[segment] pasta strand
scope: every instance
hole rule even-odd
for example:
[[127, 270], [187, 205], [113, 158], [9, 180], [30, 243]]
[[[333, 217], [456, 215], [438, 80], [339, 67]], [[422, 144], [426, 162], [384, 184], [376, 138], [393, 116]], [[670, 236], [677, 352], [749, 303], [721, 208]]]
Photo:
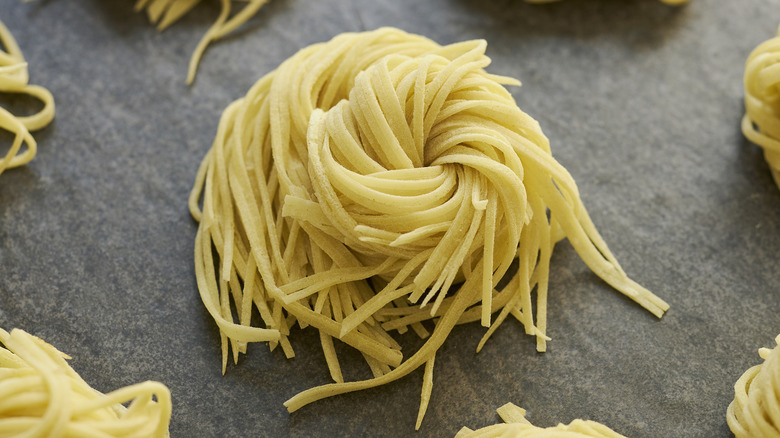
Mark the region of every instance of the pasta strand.
[[40, 86], [29, 84], [28, 65], [15, 39], [6, 26], [0, 20], [0, 86], [0, 92], [27, 95], [43, 102], [43, 108], [36, 113], [28, 116], [19, 116], [15, 115], [5, 108], [0, 107], [0, 129], [8, 131], [14, 135], [14, 139], [4, 156], [0, 156], [0, 175], [7, 169], [25, 165], [35, 157], [37, 150], [37, 143], [30, 132], [41, 129], [49, 124], [54, 117], [55, 109], [53, 97], [48, 90]]
[[747, 60], [744, 75], [745, 105], [746, 113], [742, 119], [741, 128], [744, 136], [752, 142], [762, 147], [776, 185], [780, 188], [780, 87], [780, 35], [759, 45], [752, 51]]

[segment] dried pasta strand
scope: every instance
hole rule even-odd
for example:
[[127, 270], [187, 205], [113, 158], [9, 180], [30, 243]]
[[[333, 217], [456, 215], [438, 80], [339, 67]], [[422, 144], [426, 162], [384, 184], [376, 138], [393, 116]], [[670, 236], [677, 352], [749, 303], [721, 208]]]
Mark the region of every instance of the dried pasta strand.
[[71, 438], [84, 437], [143, 437], [158, 438], [167, 437], [172, 408], [170, 393], [167, 387], [159, 382], [147, 381], [103, 394], [90, 387], [65, 361], [70, 358], [42, 340], [16, 328], [9, 333], [0, 328], [0, 341], [6, 348], [0, 348], [0, 436], [51, 437]]
[[543, 428], [532, 425], [525, 417], [526, 411], [510, 402], [497, 409], [499, 415], [506, 423], [488, 426], [477, 430], [472, 430], [464, 426], [456, 435], [455, 438], [550, 438], [625, 438], [624, 436], [597, 422], [577, 419], [567, 425], [559, 424], [553, 427]]
[[[251, 19], [268, 0], [241, 0], [245, 5], [236, 13], [231, 16], [232, 5], [236, 0], [220, 0], [221, 10], [217, 19], [200, 40], [190, 59], [187, 77], [187, 84], [193, 83], [201, 59], [207, 47], [212, 43], [226, 36]], [[174, 23], [198, 4], [202, 0], [137, 0], [135, 7], [136, 11], [146, 11], [150, 22], [157, 25], [158, 30], [162, 31]]]
[[[426, 364], [425, 381], [419, 419], [423, 417], [432, 386], [433, 357], [456, 324], [478, 320], [490, 328], [479, 348], [508, 315], [513, 315], [538, 342], [538, 349], [544, 352], [549, 262], [555, 242], [566, 236], [593, 272], [659, 317], [669, 305], [628, 278], [592, 224], [571, 175], [552, 157], [548, 141], [535, 120], [520, 110], [504, 85], [520, 85], [516, 80], [488, 74], [485, 41], [469, 41], [443, 46], [428, 39], [389, 27], [370, 32], [342, 34], [327, 42], [306, 47], [261, 79], [223, 113], [214, 143], [200, 167], [189, 202], [193, 217], [200, 222], [195, 245], [199, 291], [223, 333], [223, 365], [234, 340], [244, 343], [254, 341], [230, 328], [249, 319], [232, 314], [231, 298], [237, 308], [251, 299], [269, 331], [281, 330], [283, 343], [292, 324], [318, 329], [327, 364], [335, 383], [304, 391], [284, 403], [291, 411], [328, 396], [389, 383]], [[365, 381], [345, 382], [332, 343], [337, 339], [361, 351], [374, 377]], [[427, 340], [417, 352], [406, 359], [390, 332], [411, 329]], [[517, 257], [522, 271], [501, 292], [494, 289]], [[434, 324], [431, 333], [421, 323]]]
[[773, 349], [763, 348], [758, 351], [764, 362], [748, 369], [737, 381], [734, 386], [736, 396], [727, 408], [727, 423], [736, 438], [780, 438], [780, 334], [775, 339], [777, 346]]
[[33, 115], [25, 116], [19, 116], [15, 115], [5, 108], [0, 107], [0, 129], [8, 131], [14, 135], [14, 139], [4, 156], [0, 157], [0, 175], [7, 169], [25, 165], [33, 159], [37, 151], [37, 143], [29, 132], [40, 129], [48, 125], [54, 117], [55, 110], [53, 97], [48, 90], [40, 86], [29, 84], [28, 66], [16, 41], [6, 26], [0, 20], [0, 66], [0, 93], [24, 94], [35, 98], [44, 103], [43, 108]]
[[743, 118], [741, 126], [743, 134], [752, 142], [764, 148], [764, 155], [770, 167], [775, 182], [780, 189], [780, 127], [780, 87], [780, 35], [757, 46], [751, 53], [746, 62], [744, 77], [745, 103], [746, 113]]

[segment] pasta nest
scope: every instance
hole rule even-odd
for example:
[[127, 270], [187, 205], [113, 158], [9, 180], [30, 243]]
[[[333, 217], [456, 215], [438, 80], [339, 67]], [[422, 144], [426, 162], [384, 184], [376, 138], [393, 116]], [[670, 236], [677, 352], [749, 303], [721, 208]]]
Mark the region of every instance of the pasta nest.
[[[428, 39], [389, 27], [370, 32], [345, 34], [301, 50], [255, 84], [245, 97], [231, 104], [222, 115], [214, 145], [203, 160], [189, 203], [193, 216], [200, 221], [195, 246], [196, 273], [202, 300], [222, 331], [224, 371], [230, 343], [235, 360], [251, 341], [269, 341], [272, 348], [280, 344], [289, 358], [294, 354], [287, 338], [293, 325], [317, 327], [334, 384], [313, 389], [288, 401], [290, 411], [322, 397], [387, 383], [426, 363], [425, 383], [430, 381], [435, 353], [455, 324], [479, 320], [489, 328], [477, 350], [509, 314], [518, 319], [528, 333], [536, 336], [539, 351], [546, 349], [546, 309], [549, 263], [554, 243], [566, 235], [583, 259], [600, 277], [659, 317], [668, 305], [627, 277], [590, 221], [571, 175], [552, 157], [548, 141], [535, 120], [519, 109], [505, 85], [520, 85], [516, 80], [487, 73], [486, 42], [479, 40], [441, 46]], [[368, 381], [344, 383], [333, 345], [333, 337], [361, 351], [375, 377]], [[390, 331], [405, 332], [409, 327], [428, 341], [406, 361]], [[495, 288], [517, 258], [517, 273], [502, 291]], [[252, 307], [256, 307], [267, 328], [250, 327]], [[431, 334], [422, 323], [431, 319], [436, 326]], [[530, 293], [536, 287], [536, 315]], [[431, 386], [424, 383], [424, 399]]]
[[107, 394], [103, 394], [92, 388], [64, 361], [70, 358], [42, 340], [16, 328], [9, 333], [0, 328], [0, 342], [6, 346], [0, 349], [0, 436], [16, 436], [48, 438], [115, 437], [141, 437], [158, 438], [167, 437], [172, 408], [169, 390], [162, 383], [149, 381], [125, 387]]
[[736, 438], [780, 438], [780, 335], [774, 340], [778, 345], [773, 349], [763, 348], [758, 351], [764, 362], [748, 369], [735, 383], [735, 397], [727, 409], [727, 423]]
[[525, 417], [525, 410], [511, 403], [507, 404], [497, 409], [499, 415], [506, 423], [488, 426], [474, 431], [464, 426], [454, 438], [625, 438], [624, 436], [597, 422], [577, 419], [567, 425], [559, 424], [553, 427], [543, 428], [532, 425]]
[[742, 132], [750, 141], [764, 148], [764, 155], [771, 169], [776, 184], [780, 187], [780, 87], [780, 35], [762, 43], [753, 50], [747, 60], [744, 73], [745, 105], [746, 113], [742, 120]]
[[43, 102], [43, 108], [33, 115], [25, 116], [16, 116], [8, 110], [0, 106], [0, 129], [8, 131], [14, 135], [14, 139], [11, 145], [0, 159], [0, 174], [6, 169], [21, 166], [29, 162], [35, 157], [37, 150], [37, 144], [30, 132], [44, 127], [50, 123], [54, 116], [55, 111], [53, 97], [48, 90], [40, 86], [29, 84], [28, 66], [18, 45], [13, 36], [4, 24], [0, 20], [0, 86], [0, 93], [26, 94]]
[[[671, 5], [677, 6], [685, 4], [689, 2], [689, 0], [660, 0], [661, 2], [666, 4]], [[560, 0], [525, 0], [526, 2], [531, 3], [550, 3], [555, 2]]]

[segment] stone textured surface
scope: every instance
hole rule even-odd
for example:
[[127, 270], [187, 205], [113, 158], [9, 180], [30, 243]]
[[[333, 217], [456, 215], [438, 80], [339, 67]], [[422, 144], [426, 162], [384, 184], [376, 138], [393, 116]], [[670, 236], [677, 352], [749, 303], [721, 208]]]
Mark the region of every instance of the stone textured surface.
[[[218, 13], [217, 2], [205, 2], [165, 33], [158, 34], [141, 14], [132, 13], [132, 0], [86, 0], [22, 2], [2, 0], [0, 17], [13, 32], [29, 60], [32, 82], [47, 86], [57, 98], [56, 122], [38, 134], [39, 154], [29, 166], [0, 174], [0, 328], [18, 327], [38, 335], [73, 356], [72, 366], [97, 388], [105, 391], [146, 379], [162, 380], [173, 390], [172, 436], [410, 436], [414, 428], [422, 371], [389, 386], [321, 401], [289, 415], [281, 403], [299, 391], [329, 381], [315, 333], [297, 332], [292, 341], [298, 355], [291, 361], [259, 344], [221, 376], [218, 332], [197, 296], [191, 251], [196, 227], [187, 210], [187, 198], [199, 162], [211, 144], [222, 109], [296, 50], [343, 32], [394, 25], [445, 43], [484, 37], [494, 62], [489, 71], [519, 78], [525, 85], [513, 91], [520, 106], [537, 119], [551, 140], [555, 156], [572, 172], [594, 221], [628, 274], [672, 304], [669, 312], [660, 322], [589, 273], [567, 242], [556, 247], [551, 274], [548, 354], [538, 354], [517, 323], [506, 322], [480, 354], [473, 353], [484, 330], [475, 323], [457, 328], [437, 356], [433, 398], [419, 436], [452, 436], [461, 426], [480, 427], [497, 422], [495, 408], [509, 401], [528, 409], [531, 422], [546, 426], [580, 417], [599, 421], [630, 437], [729, 437], [724, 415], [737, 377], [759, 360], [755, 350], [770, 343], [780, 331], [780, 197], [759, 149], [740, 136], [743, 63], [751, 48], [776, 33], [780, 1], [696, 0], [680, 9], [652, 0], [573, 0], [547, 5], [528, 5], [518, 0], [325, 0], [273, 0], [236, 35], [209, 47], [193, 87], [184, 86], [187, 60], [198, 39]], [[36, 103], [4, 96], [3, 101], [24, 112]], [[361, 359], [344, 349], [344, 366], [359, 364]], [[364, 378], [365, 368], [347, 374]]]

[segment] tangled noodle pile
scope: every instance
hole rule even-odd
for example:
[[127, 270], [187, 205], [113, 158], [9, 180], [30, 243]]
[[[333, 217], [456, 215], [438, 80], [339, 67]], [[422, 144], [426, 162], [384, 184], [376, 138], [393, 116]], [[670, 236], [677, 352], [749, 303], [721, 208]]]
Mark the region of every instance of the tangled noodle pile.
[[752, 142], [764, 148], [764, 155], [770, 167], [776, 184], [780, 187], [780, 87], [780, 35], [762, 43], [753, 50], [747, 60], [744, 74], [745, 104], [746, 113], [742, 121], [742, 132]]
[[[316, 399], [391, 382], [426, 364], [421, 416], [430, 391], [435, 354], [455, 324], [479, 320], [488, 330], [478, 348], [510, 314], [537, 338], [538, 351], [545, 351], [546, 311], [549, 263], [554, 244], [566, 236], [589, 267], [605, 281], [659, 317], [669, 306], [627, 277], [599, 235], [582, 204], [572, 176], [551, 156], [549, 144], [536, 121], [519, 109], [503, 84], [520, 84], [515, 80], [486, 73], [485, 41], [471, 41], [441, 46], [423, 37], [385, 28], [370, 32], [344, 34], [301, 50], [224, 111], [214, 144], [202, 162], [190, 200], [191, 213], [200, 222], [195, 245], [196, 272], [201, 298], [221, 329], [224, 371], [230, 344], [235, 360], [248, 342], [267, 341], [293, 356], [288, 337], [294, 324], [318, 328], [326, 361], [335, 384], [312, 389], [287, 401], [291, 412]], [[334, 346], [335, 338], [361, 351], [375, 378], [345, 384]], [[428, 341], [407, 360], [390, 332], [411, 329]], [[517, 258], [519, 271], [501, 292], [495, 287]], [[250, 327], [252, 308], [257, 308], [266, 328]], [[433, 321], [432, 334], [422, 322]]]
[[0, 129], [8, 131], [15, 135], [11, 145], [0, 159], [0, 174], [7, 169], [20, 166], [26, 164], [36, 156], [37, 144], [30, 132], [44, 127], [50, 123], [54, 116], [55, 110], [53, 97], [48, 90], [40, 86], [29, 84], [28, 66], [17, 43], [5, 25], [0, 20], [0, 86], [0, 93], [7, 93], [28, 95], [43, 102], [43, 108], [33, 115], [25, 116], [17, 116], [0, 105]]

